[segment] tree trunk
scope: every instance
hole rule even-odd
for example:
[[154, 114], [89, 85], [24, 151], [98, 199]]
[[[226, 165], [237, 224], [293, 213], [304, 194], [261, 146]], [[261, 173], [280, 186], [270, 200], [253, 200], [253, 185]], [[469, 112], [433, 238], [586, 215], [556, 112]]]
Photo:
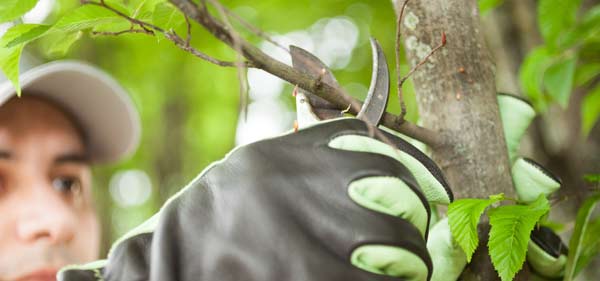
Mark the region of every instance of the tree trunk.
[[[493, 194], [504, 193], [509, 196], [514, 195], [506, 146], [496, 97], [495, 68], [485, 44], [481, 30], [477, 1], [471, 0], [431, 0], [427, 1], [411, 1], [406, 8], [402, 25], [402, 38], [408, 61], [414, 66], [436, 46], [440, 43], [442, 31], [446, 33], [448, 44], [420, 69], [413, 76], [420, 116], [424, 126], [434, 130], [444, 138], [445, 144], [433, 150], [433, 158], [443, 170], [452, 188], [457, 199], [469, 197], [483, 198]], [[463, 276], [463, 280], [499, 280], [488, 259], [474, 259], [467, 270], [471, 274]], [[487, 247], [480, 247], [474, 256], [487, 255]], [[397, 15], [404, 1], [395, 0]], [[481, 241], [486, 241], [485, 237], [481, 237]]]

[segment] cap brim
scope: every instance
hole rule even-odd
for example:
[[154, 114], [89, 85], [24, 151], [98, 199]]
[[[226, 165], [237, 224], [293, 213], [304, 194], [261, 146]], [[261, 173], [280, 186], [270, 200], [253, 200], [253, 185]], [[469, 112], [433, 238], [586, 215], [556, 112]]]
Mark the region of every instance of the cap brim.
[[[121, 160], [134, 152], [139, 142], [140, 134], [140, 123], [138, 114], [131, 100], [123, 89], [114, 79], [95, 67], [76, 61], [58, 61], [42, 65], [31, 69], [20, 75], [21, 87], [26, 95], [42, 96], [56, 103], [75, 117], [86, 138], [90, 160], [95, 163], [109, 163]], [[0, 85], [0, 106], [16, 94], [11, 84], [7, 82]]]

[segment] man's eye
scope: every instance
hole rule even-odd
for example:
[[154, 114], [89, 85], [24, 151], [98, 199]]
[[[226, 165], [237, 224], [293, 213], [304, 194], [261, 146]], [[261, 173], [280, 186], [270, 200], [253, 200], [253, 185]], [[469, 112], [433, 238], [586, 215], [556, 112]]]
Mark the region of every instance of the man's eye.
[[52, 183], [53, 187], [58, 191], [65, 194], [77, 194], [81, 192], [81, 182], [78, 178], [72, 177], [58, 177], [54, 179], [53, 178]]

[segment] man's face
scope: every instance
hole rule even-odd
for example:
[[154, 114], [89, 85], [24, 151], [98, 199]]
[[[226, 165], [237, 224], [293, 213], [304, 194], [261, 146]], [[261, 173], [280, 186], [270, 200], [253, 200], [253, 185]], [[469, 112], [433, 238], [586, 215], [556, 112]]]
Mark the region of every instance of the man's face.
[[84, 143], [76, 127], [66, 114], [52, 104], [38, 98], [27, 97], [19, 99], [15, 97], [0, 107], [0, 280], [17, 280], [21, 281], [44, 280], [55, 280], [56, 271], [66, 264], [86, 262], [97, 258], [99, 246], [99, 225], [93, 206], [91, 196], [91, 174], [89, 165], [86, 160]]

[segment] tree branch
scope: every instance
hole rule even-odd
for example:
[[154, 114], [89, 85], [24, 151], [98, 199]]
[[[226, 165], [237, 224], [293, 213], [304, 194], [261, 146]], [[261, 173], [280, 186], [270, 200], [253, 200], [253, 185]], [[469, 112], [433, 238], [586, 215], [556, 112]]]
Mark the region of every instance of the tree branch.
[[[179, 48], [213, 64], [224, 67], [236, 67], [240, 64], [247, 68], [254, 66], [251, 62], [232, 62], [220, 60], [210, 56], [192, 47], [189, 43], [191, 39], [191, 26], [186, 15], [187, 31], [187, 36], [186, 41], [173, 31], [167, 31], [155, 25], [131, 17], [121, 12], [107, 4], [104, 0], [100, 0], [100, 2], [86, 0], [81, 3], [100, 6], [109, 10], [132, 23], [132, 27], [129, 29], [116, 32], [101, 32], [103, 31], [92, 32], [93, 35], [109, 35], [116, 36], [128, 33], [141, 33], [149, 35], [155, 35], [155, 31], [163, 34], [166, 38], [174, 43]], [[133, 29], [137, 25], [142, 29]]]
[[[230, 30], [210, 14], [207, 9], [201, 9], [193, 2], [189, 0], [169, 0], [173, 4], [187, 16], [201, 25], [214, 36], [235, 50], [237, 43], [243, 56], [248, 60], [256, 67], [274, 75], [288, 82], [325, 99], [342, 110], [350, 105], [349, 113], [356, 115], [362, 106], [362, 102], [355, 99], [350, 96], [341, 89], [322, 82], [316, 83], [314, 78], [296, 69], [270, 57], [259, 49], [242, 38], [236, 43]], [[383, 117], [382, 121], [382, 125], [428, 144], [429, 146], [436, 147], [443, 145], [444, 143], [437, 135], [434, 131], [406, 122], [401, 122], [400, 117], [386, 112]]]

